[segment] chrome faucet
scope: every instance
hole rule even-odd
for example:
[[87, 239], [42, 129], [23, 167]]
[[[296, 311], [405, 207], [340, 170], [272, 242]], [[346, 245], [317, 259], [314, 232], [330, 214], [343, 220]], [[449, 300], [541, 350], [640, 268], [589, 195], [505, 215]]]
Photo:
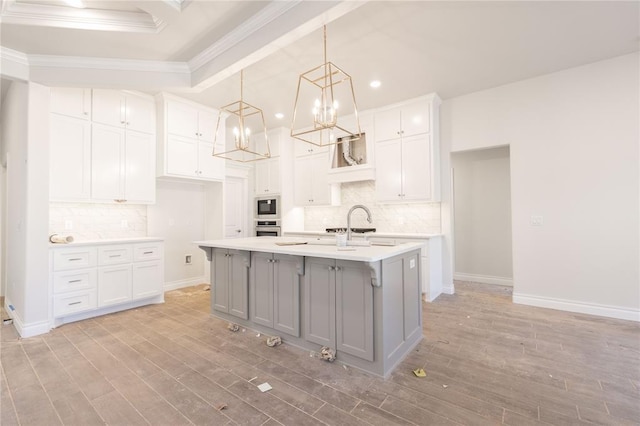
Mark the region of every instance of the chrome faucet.
[[347, 217], [347, 240], [351, 240], [351, 233], [352, 235], [351, 226], [351, 215], [354, 210], [359, 209], [363, 209], [367, 214], [367, 220], [370, 224], [372, 222], [371, 213], [369, 209], [366, 206], [362, 205], [354, 205], [349, 211]]

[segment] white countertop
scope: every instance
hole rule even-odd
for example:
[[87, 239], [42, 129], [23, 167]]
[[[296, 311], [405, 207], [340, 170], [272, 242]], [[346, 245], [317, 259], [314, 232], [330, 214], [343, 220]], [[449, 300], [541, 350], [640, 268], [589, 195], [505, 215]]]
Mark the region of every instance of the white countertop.
[[89, 240], [75, 241], [71, 243], [49, 243], [49, 248], [60, 248], [78, 246], [86, 246], [114, 244], [121, 244], [138, 243], [153, 242], [164, 241], [164, 238], [154, 237], [132, 237], [130, 238], [107, 239]]
[[[375, 239], [376, 237], [383, 238], [415, 239], [426, 239], [440, 237], [444, 234], [413, 233], [400, 233], [380, 232], [361, 233], [352, 233], [353, 238], [357, 238], [364, 239], [362, 238]], [[318, 230], [316, 231], [284, 231], [283, 233], [285, 237], [288, 235], [301, 235], [331, 237], [333, 237], [334, 233], [329, 233], [325, 231]]]
[[[417, 242], [408, 242], [392, 246], [358, 246], [338, 247], [334, 244], [326, 244], [314, 245], [314, 238], [292, 237], [254, 237], [250, 238], [223, 239], [193, 242], [200, 247], [209, 247], [262, 252], [327, 258], [368, 262], [374, 262], [415, 250], [423, 248], [423, 243]], [[276, 242], [307, 242], [312, 244], [290, 245], [277, 245]]]

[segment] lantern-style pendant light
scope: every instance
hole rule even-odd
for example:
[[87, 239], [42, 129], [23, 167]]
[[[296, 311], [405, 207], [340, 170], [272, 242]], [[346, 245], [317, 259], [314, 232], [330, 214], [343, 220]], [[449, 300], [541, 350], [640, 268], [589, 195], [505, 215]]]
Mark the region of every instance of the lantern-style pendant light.
[[319, 146], [324, 146], [339, 143], [345, 140], [351, 141], [359, 139], [361, 134], [355, 97], [352, 80], [348, 74], [331, 62], [327, 62], [326, 45], [326, 26], [323, 26], [323, 64], [300, 75], [298, 84], [291, 129], [291, 137]]
[[[262, 110], [243, 101], [243, 71], [240, 71], [240, 100], [220, 108], [221, 112], [217, 121], [214, 145], [213, 156], [241, 162], [250, 162], [271, 157], [266, 131], [266, 126]], [[223, 146], [219, 147], [220, 141], [218, 141], [220, 127], [225, 125], [226, 118], [233, 121], [227, 128], [232, 127], [232, 134], [226, 137]], [[225, 113], [229, 114], [228, 118], [224, 117]]]

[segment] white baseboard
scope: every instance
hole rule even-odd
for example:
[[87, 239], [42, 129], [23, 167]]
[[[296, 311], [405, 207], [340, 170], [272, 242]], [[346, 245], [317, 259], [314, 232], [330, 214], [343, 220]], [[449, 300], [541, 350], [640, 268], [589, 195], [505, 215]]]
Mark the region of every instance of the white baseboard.
[[453, 283], [450, 285], [443, 285], [442, 292], [442, 293], [451, 295], [456, 293], [455, 292], [454, 284]]
[[9, 308], [11, 304], [9, 300], [5, 298], [5, 310], [9, 316], [13, 320], [13, 324], [18, 333], [22, 338], [26, 338], [44, 334], [49, 332], [51, 327], [48, 320], [38, 322], [34, 323], [25, 324], [23, 320], [20, 316], [18, 312]]
[[513, 302], [519, 304], [548, 308], [565, 311], [574, 312], [631, 321], [640, 322], [640, 310], [637, 310], [615, 306], [594, 304], [561, 299], [551, 298], [525, 294], [513, 293]]
[[180, 280], [169, 282], [165, 282], [164, 287], [164, 292], [169, 291], [205, 283], [209, 284], [209, 280], [205, 276]]
[[464, 273], [460, 273], [456, 272], [453, 276], [454, 280], [467, 281], [489, 284], [509, 286], [513, 286], [513, 279], [511, 278], [500, 277], [481, 275]]

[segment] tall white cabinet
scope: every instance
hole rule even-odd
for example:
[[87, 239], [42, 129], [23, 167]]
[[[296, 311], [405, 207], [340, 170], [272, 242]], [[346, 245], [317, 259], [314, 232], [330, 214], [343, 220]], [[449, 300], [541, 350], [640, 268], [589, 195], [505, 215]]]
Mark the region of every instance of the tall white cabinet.
[[374, 118], [376, 169], [376, 201], [381, 202], [420, 202], [439, 201], [439, 187], [438, 114], [440, 99], [433, 94], [377, 111]]
[[155, 103], [152, 97], [131, 92], [111, 90], [60, 88], [51, 88], [50, 200], [74, 202], [81, 201], [104, 203], [123, 202], [146, 204], [155, 203]]

